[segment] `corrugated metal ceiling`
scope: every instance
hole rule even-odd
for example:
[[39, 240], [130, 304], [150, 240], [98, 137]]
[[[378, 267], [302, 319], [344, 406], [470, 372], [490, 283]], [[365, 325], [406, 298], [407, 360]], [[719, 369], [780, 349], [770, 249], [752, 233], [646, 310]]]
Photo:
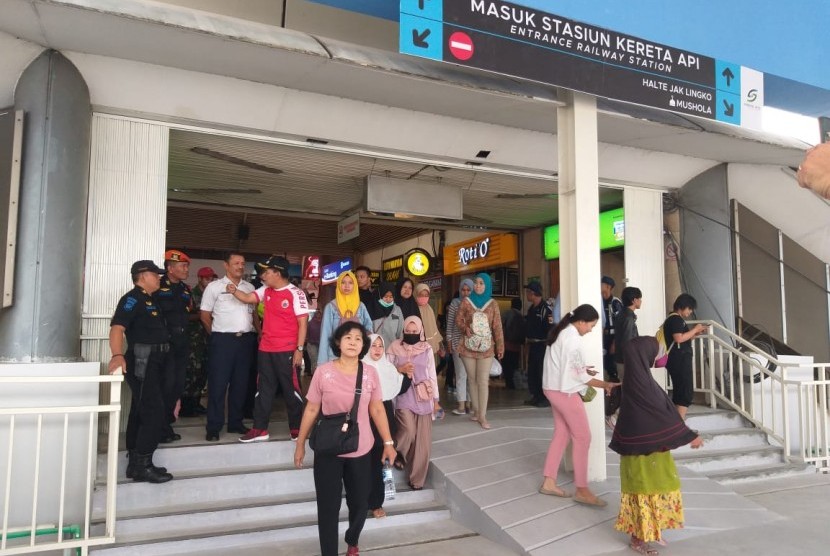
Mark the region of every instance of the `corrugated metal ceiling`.
[[[412, 162], [188, 131], [172, 130], [170, 140], [168, 195], [172, 205], [168, 220], [168, 245], [220, 250], [240, 248], [237, 228], [245, 221], [251, 234], [242, 247], [247, 251], [263, 253], [282, 252], [317, 253], [339, 256], [347, 253], [377, 249], [416, 235], [436, 226], [483, 227], [494, 230], [525, 229], [557, 221], [556, 181], [426, 165]], [[336, 221], [364, 207], [365, 179], [369, 174], [411, 180], [414, 188], [424, 181], [458, 187], [463, 191], [464, 221], [458, 222], [415, 220], [395, 221], [361, 216], [361, 237], [342, 245], [337, 244]], [[606, 190], [604, 204], [621, 204], [620, 192]], [[501, 199], [496, 196], [505, 193], [526, 197]]]

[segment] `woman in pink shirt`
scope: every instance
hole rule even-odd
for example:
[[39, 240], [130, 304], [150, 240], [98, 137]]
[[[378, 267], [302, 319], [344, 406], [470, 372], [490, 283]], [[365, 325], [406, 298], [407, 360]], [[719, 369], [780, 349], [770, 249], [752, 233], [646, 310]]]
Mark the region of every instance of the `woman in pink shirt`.
[[[369, 421], [370, 415], [384, 443], [382, 460], [394, 461], [396, 453], [390, 433], [382, 398], [381, 385], [376, 369], [369, 365], [363, 365], [362, 388], [357, 414], [359, 445], [355, 452], [334, 456], [315, 454], [313, 466], [318, 518], [318, 530], [322, 556], [333, 556], [339, 553], [337, 536], [342, 490], [345, 486], [347, 505], [349, 509], [349, 525], [345, 535], [348, 556], [358, 556], [358, 540], [367, 516], [371, 474], [370, 453], [374, 440]], [[324, 416], [350, 411], [354, 401], [359, 362], [369, 349], [370, 341], [361, 323], [348, 321], [337, 327], [330, 340], [330, 348], [337, 358], [318, 366], [310, 384], [294, 456], [295, 467], [302, 468], [305, 454], [305, 442], [322, 409]]]

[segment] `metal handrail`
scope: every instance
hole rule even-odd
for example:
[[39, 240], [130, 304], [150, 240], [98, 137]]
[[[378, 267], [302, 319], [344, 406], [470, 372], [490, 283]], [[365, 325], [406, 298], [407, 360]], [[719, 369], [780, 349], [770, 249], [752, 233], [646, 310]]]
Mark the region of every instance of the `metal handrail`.
[[[81, 555], [88, 554], [89, 547], [115, 543], [115, 528], [118, 438], [121, 405], [120, 400], [123, 375], [103, 375], [98, 376], [48, 377], [0, 377], [0, 388], [5, 384], [98, 384], [109, 384], [110, 403], [84, 406], [0, 408], [0, 416], [8, 416], [8, 438], [2, 522], [0, 530], [0, 556], [75, 549]], [[9, 515], [15, 446], [15, 428], [18, 417], [36, 416], [34, 476], [31, 499], [31, 522], [24, 528], [29, 534], [19, 535], [20, 528], [9, 528]], [[60, 479], [56, 494], [59, 501], [57, 524], [49, 524], [55, 529], [56, 540], [37, 542], [46, 525], [37, 523], [41, 468], [43, 425], [44, 416], [63, 415]], [[84, 495], [84, 524], [65, 524], [66, 494], [67, 481], [76, 481], [77, 477], [67, 477], [67, 455], [70, 438], [69, 415], [88, 414], [86, 441], [86, 461]], [[100, 414], [107, 414], [109, 421], [109, 431], [107, 441], [107, 473], [104, 487], [106, 491], [106, 514], [103, 535], [91, 537], [91, 504], [94, 485], [94, 465], [97, 461], [97, 441], [95, 434], [97, 418]], [[14, 538], [20, 539], [29, 537], [29, 543], [9, 545], [9, 539]], [[65, 537], [65, 531], [80, 531], [80, 536]]]
[[[796, 364], [782, 361], [768, 353], [714, 321], [688, 321], [689, 325], [700, 323], [711, 326], [710, 331], [693, 339], [694, 371], [693, 377], [695, 390], [706, 393], [713, 408], [720, 403], [734, 410], [769, 436], [771, 442], [782, 445], [786, 461], [811, 462], [824, 470], [830, 470], [830, 428], [828, 418], [829, 363]], [[820, 380], [794, 380], [789, 377], [791, 369], [812, 369], [820, 371]], [[781, 373], [773, 372], [753, 358], [753, 354], [776, 366]], [[795, 397], [797, 423], [791, 423], [790, 408], [792, 393]], [[793, 446], [798, 446], [798, 453], [794, 453]]]
[[[706, 320], [688, 320], [686, 324], [702, 324], [707, 325], [711, 328], [716, 329], [720, 332], [728, 336], [730, 340], [736, 342], [749, 349], [762, 355], [770, 361], [781, 367], [805, 368], [808, 367], [821, 367], [830, 368], [830, 363], [795, 364], [781, 361], [777, 359], [772, 355], [760, 349], [755, 345], [725, 327], [716, 321]], [[701, 335], [704, 336], [711, 336], [712, 334]]]

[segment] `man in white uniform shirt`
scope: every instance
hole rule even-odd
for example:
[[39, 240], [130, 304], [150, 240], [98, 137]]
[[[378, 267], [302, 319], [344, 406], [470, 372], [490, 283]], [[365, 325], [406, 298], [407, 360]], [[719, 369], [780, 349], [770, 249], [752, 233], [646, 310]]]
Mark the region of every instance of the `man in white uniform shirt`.
[[227, 255], [224, 264], [226, 276], [207, 285], [202, 296], [200, 318], [210, 337], [208, 364], [208, 401], [206, 435], [206, 441], [218, 441], [220, 432], [225, 423], [224, 407], [226, 395], [228, 410], [227, 429], [229, 433], [246, 434], [249, 429], [243, 425], [243, 406], [247, 389], [249, 372], [257, 340], [257, 336], [253, 323], [253, 306], [245, 304], [226, 291], [228, 284], [232, 284], [240, 291], [249, 293], [254, 291], [253, 285], [242, 279], [245, 269], [244, 255], [232, 252]]

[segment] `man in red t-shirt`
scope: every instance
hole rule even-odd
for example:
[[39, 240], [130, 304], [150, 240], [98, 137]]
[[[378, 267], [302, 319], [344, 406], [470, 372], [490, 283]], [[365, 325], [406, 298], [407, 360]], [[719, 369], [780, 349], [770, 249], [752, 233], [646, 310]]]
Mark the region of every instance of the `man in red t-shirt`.
[[304, 292], [289, 282], [289, 262], [283, 257], [273, 256], [256, 266], [264, 285], [252, 293], [245, 293], [228, 284], [227, 291], [244, 303], [253, 304], [264, 303], [262, 331], [258, 354], [258, 389], [254, 407], [254, 419], [253, 428], [239, 439], [243, 443], [269, 440], [268, 424], [276, 391], [279, 384], [286, 404], [291, 439], [296, 440], [299, 430], [303, 407], [299, 370], [302, 361], [308, 321], [308, 303]]

